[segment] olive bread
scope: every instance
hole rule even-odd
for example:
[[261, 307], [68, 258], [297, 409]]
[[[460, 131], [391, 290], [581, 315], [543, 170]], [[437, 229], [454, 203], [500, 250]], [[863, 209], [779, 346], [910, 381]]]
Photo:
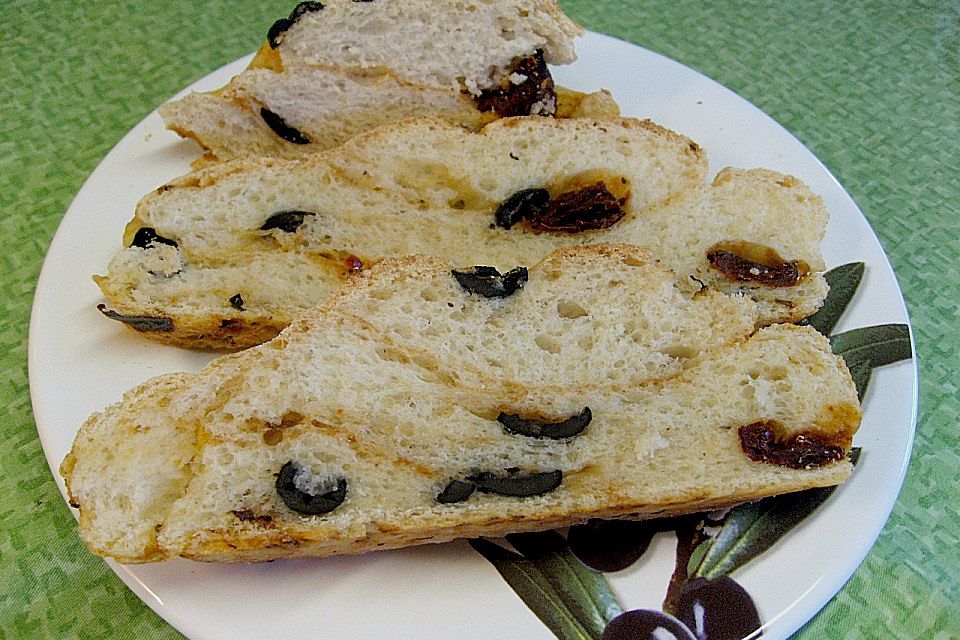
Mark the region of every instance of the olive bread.
[[394, 120], [429, 114], [474, 129], [499, 116], [538, 115], [563, 117], [620, 115], [616, 104], [607, 91], [586, 94], [555, 87], [547, 63], [564, 64], [574, 62], [573, 38], [583, 30], [562, 13], [555, 0], [420, 0], [357, 2], [353, 0], [327, 0], [321, 2], [303, 2], [269, 29], [266, 42], [248, 67], [218, 91], [191, 94], [163, 105], [159, 110], [168, 128], [199, 143], [207, 152], [198, 165], [249, 154], [294, 157], [335, 146], [363, 131]]
[[386, 256], [437, 255], [461, 265], [483, 265], [505, 270], [536, 262], [555, 248], [601, 242], [647, 245], [689, 295], [707, 289], [750, 298], [758, 303], [757, 325], [798, 320], [817, 310], [826, 292], [820, 246], [828, 217], [820, 198], [795, 178], [765, 170], [724, 169], [708, 184], [705, 153], [691, 140], [644, 120], [551, 119], [526, 117], [497, 120], [475, 133], [430, 117], [395, 123], [366, 133], [337, 148], [302, 159], [243, 158], [208, 167], [172, 181], [142, 199], [125, 233], [125, 247], [111, 262], [106, 274], [95, 278], [109, 302], [102, 311], [153, 339], [186, 347], [244, 348], [270, 339], [298, 315], [329, 298], [343, 283]]
[[346, 554], [468, 537], [547, 529], [601, 517], [646, 518], [725, 507], [766, 496], [841, 482], [852, 469], [845, 457], [861, 417], [856, 392], [845, 364], [813, 328], [776, 324], [753, 332], [756, 304], [709, 290], [690, 298], [646, 250], [620, 245], [567, 248], [526, 269], [519, 265], [505, 273], [485, 265], [456, 266], [438, 258], [391, 258], [362, 273], [327, 305], [309, 312], [268, 343], [219, 358], [196, 374], [168, 374], [144, 383], [84, 424], [61, 467], [85, 542], [93, 552], [125, 562], [148, 562], [178, 556], [207, 561], [263, 561], [283, 557]]

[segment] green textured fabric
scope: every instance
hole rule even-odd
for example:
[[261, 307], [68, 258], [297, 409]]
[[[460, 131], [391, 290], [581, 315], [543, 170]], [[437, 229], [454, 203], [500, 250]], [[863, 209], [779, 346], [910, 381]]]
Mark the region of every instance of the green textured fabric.
[[[960, 223], [960, 1], [876, 2], [870, 0], [779, 2], [569, 0], [560, 4], [585, 27], [631, 41], [681, 61], [738, 92], [787, 127], [823, 161], [858, 202], [887, 249], [910, 308], [918, 342], [921, 406], [913, 459], [902, 494], [878, 542], [849, 583], [796, 638], [952, 638], [960, 635], [960, 556], [958, 552], [960, 473], [957, 384]], [[0, 4], [0, 102], [3, 121], [0, 140], [0, 428], [0, 638], [174, 638], [181, 637], [129, 592], [102, 561], [87, 554], [44, 461], [31, 411], [27, 379], [27, 327], [34, 288], [46, 249], [65, 209], [89, 173], [124, 133], [174, 92], [225, 63], [255, 49], [273, 20], [290, 12], [292, 0], [265, 0], [199, 4], [183, 0], [51, 2], [6, 0]]]

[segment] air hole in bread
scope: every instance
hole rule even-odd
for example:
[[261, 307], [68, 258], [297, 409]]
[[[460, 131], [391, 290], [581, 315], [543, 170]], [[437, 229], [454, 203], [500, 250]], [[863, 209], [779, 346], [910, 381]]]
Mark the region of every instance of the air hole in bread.
[[562, 345], [559, 340], [551, 336], [540, 334], [534, 340], [535, 344], [544, 351], [553, 354], [559, 354], [562, 350]]
[[696, 350], [690, 347], [679, 345], [669, 345], [660, 349], [660, 353], [676, 359], [689, 359], [696, 356]]
[[484, 357], [487, 364], [493, 368], [499, 369], [503, 369], [503, 363], [496, 359], [489, 357]]
[[390, 29], [391, 25], [384, 19], [372, 19], [358, 27], [357, 31], [366, 35], [385, 35]]
[[766, 373], [764, 377], [768, 380], [773, 381], [782, 381], [786, 379], [788, 375], [788, 373], [786, 369], [782, 367], [771, 367]]
[[405, 364], [409, 362], [409, 358], [400, 350], [394, 347], [381, 347], [377, 349], [377, 354], [381, 360]]
[[569, 301], [562, 301], [557, 304], [557, 312], [561, 317], [569, 319], [575, 319], [588, 315], [588, 313], [583, 307], [576, 303]]
[[375, 289], [370, 291], [370, 297], [374, 299], [383, 301], [391, 299], [393, 297], [393, 293], [389, 290], [385, 289]]

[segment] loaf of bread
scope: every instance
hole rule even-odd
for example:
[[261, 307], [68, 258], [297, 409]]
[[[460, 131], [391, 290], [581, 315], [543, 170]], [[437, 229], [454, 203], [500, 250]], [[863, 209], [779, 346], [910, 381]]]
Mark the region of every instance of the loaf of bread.
[[759, 301], [758, 325], [799, 320], [818, 309], [826, 292], [820, 246], [828, 217], [820, 198], [795, 178], [765, 170], [723, 170], [707, 184], [704, 152], [691, 140], [646, 121], [526, 118], [501, 119], [474, 133], [437, 119], [417, 119], [380, 127], [334, 149], [302, 159], [238, 159], [196, 171], [159, 188], [141, 201], [125, 235], [125, 247], [96, 280], [110, 304], [104, 311], [156, 340], [187, 347], [241, 348], [269, 340], [298, 315], [324, 301], [360, 270], [386, 257], [422, 254], [442, 257], [458, 265], [484, 265], [504, 269], [533, 264], [557, 247], [606, 242], [647, 245], [687, 293], [708, 289]]
[[583, 30], [560, 11], [555, 0], [497, 0], [493, 2], [441, 0], [368, 1], [330, 0], [302, 3], [271, 27], [267, 41], [249, 66], [224, 87], [211, 93], [194, 93], [161, 106], [160, 113], [168, 128], [199, 143], [207, 152], [200, 165], [250, 154], [293, 158], [338, 145], [361, 132], [392, 121], [417, 116], [434, 116], [475, 130], [497, 117], [523, 115], [570, 117], [619, 115], [618, 107], [607, 91], [585, 94], [555, 87], [546, 63], [565, 64], [575, 61], [573, 38]]
[[560, 249], [532, 268], [498, 274], [484, 269], [461, 269], [439, 258], [390, 258], [359, 274], [327, 304], [309, 312], [268, 343], [219, 358], [196, 374], [170, 374], [148, 381], [84, 424], [61, 468], [84, 540], [93, 552], [125, 562], [148, 562], [178, 556], [207, 561], [261, 561], [290, 556], [322, 556], [559, 527], [598, 517], [648, 518], [725, 507], [771, 495], [842, 482], [852, 468], [845, 456], [861, 418], [857, 396], [846, 367], [816, 330], [779, 324], [753, 331], [760, 305], [749, 298], [724, 295], [710, 288], [691, 297], [647, 250], [625, 245], [595, 245]]

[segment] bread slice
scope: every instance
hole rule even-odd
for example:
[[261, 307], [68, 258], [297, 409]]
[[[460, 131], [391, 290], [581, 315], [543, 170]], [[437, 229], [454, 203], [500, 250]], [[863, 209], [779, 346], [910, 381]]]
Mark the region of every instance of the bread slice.
[[[765, 170], [722, 170], [710, 184], [705, 182], [707, 167], [703, 151], [691, 140], [646, 121], [616, 120], [513, 118], [498, 120], [475, 134], [436, 119], [418, 119], [381, 127], [335, 149], [298, 160], [244, 158], [197, 171], [165, 185], [142, 200], [124, 238], [127, 245], [97, 280], [113, 311], [149, 338], [186, 347], [245, 347], [268, 340], [301, 313], [325, 301], [360, 269], [389, 256], [424, 254], [442, 257], [460, 266], [487, 265], [503, 270], [532, 265], [556, 247], [606, 242], [646, 245], [675, 276], [675, 282], [688, 294], [706, 288], [759, 301], [758, 324], [798, 320], [817, 310], [826, 292], [820, 246], [828, 217], [821, 200], [797, 179]], [[543, 231], [527, 220], [498, 227], [496, 212], [517, 193], [543, 187], [556, 202], [569, 195], [583, 193], [599, 183], [624, 216], [601, 229]], [[732, 279], [708, 260], [712, 249], [729, 244], [734, 252], [769, 254], [809, 270], [798, 281], [776, 286], [750, 279]], [[135, 241], [136, 232], [160, 235], [161, 241]]]
[[[589, 246], [560, 250], [529, 270], [527, 282], [505, 297], [486, 297], [462, 286], [452, 263], [433, 258], [391, 258], [358, 275], [352, 285], [327, 306], [313, 310], [268, 343], [218, 359], [196, 374], [169, 374], [143, 384], [84, 424], [61, 468], [73, 505], [80, 509], [80, 533], [93, 552], [125, 562], [147, 562], [178, 556], [207, 561], [262, 561], [282, 557], [345, 554], [474, 536], [547, 529], [599, 517], [647, 518], [723, 507], [771, 495], [842, 482], [852, 468], [844, 456], [860, 420], [859, 403], [846, 367], [816, 330], [777, 324], [751, 334], [757, 304], [708, 291], [688, 300], [646, 250], [628, 246]], [[324, 495], [321, 513], [301, 514], [311, 495]], [[552, 432], [570, 416], [577, 425], [573, 431]]]
[[418, 116], [435, 116], [475, 130], [495, 118], [508, 115], [619, 116], [619, 109], [607, 91], [587, 95], [569, 90], [556, 90], [545, 62], [563, 65], [574, 61], [573, 38], [583, 30], [563, 14], [554, 0], [498, 0], [494, 2], [439, 0], [374, 1], [330, 0], [323, 3], [300, 3], [290, 16], [277, 21], [251, 65], [217, 92], [191, 94], [161, 106], [160, 113], [169, 129], [198, 142], [207, 152], [204, 163], [251, 154], [294, 158], [341, 144], [358, 133], [392, 121]]

